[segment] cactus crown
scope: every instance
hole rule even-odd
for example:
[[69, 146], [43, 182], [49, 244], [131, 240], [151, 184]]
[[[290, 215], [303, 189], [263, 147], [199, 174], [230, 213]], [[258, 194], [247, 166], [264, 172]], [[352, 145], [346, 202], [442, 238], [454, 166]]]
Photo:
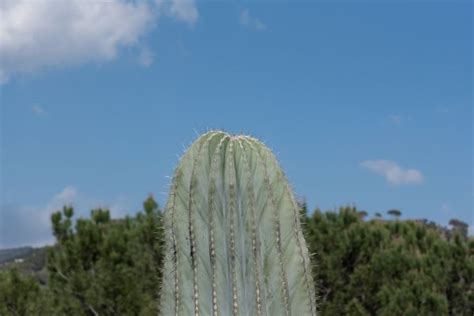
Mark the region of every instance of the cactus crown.
[[315, 295], [307, 247], [300, 226], [299, 211], [289, 185], [274, 156], [268, 148], [256, 139], [245, 136], [234, 136], [218, 131], [211, 131], [199, 137], [184, 155], [174, 174], [171, 190], [164, 215], [166, 257], [164, 262], [160, 307], [161, 315], [316, 315]]

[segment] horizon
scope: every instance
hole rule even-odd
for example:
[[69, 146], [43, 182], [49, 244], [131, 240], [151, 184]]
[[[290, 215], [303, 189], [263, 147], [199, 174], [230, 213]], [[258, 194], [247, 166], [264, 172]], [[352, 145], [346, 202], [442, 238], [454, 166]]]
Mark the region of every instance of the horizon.
[[[382, 213], [380, 213], [381, 217], [377, 217], [375, 212], [371, 213], [367, 212], [368, 214], [361, 219], [365, 222], [370, 221], [397, 221], [402, 222], [409, 221], [407, 222], [413, 221], [414, 222], [422, 220], [426, 220], [430, 221], [430, 219], [420, 218], [413, 218], [409, 217], [405, 218], [402, 210], [400, 216], [394, 216], [387, 213], [394, 209], [390, 209]], [[0, 244], [0, 250], [7, 250], [23, 248], [30, 248], [37, 249], [45, 247], [53, 246], [57, 243], [51, 231], [52, 241], [47, 243], [35, 244], [26, 244], [18, 245], [10, 247], [2, 247]], [[355, 207], [357, 212], [366, 211], [362, 209], [358, 209], [356, 205], [342, 205], [334, 209], [321, 210], [317, 207], [312, 209], [308, 208], [307, 215], [310, 217], [317, 211], [324, 213], [332, 212], [339, 213], [340, 209], [346, 207]], [[111, 216], [111, 220], [116, 220], [125, 219], [126, 216], [137, 215], [135, 214], [144, 210], [139, 210], [134, 213], [130, 213], [115, 217]], [[75, 225], [76, 221], [80, 218], [85, 218], [90, 219], [90, 213], [88, 217], [83, 215], [78, 218], [74, 212], [73, 219], [73, 230], [75, 230]], [[435, 222], [438, 227], [442, 229], [452, 229], [450, 224], [446, 225], [442, 225]], [[471, 227], [469, 224], [468, 231], [468, 236], [473, 237], [474, 235]], [[162, 213], [164, 211], [164, 207], [158, 204], [158, 208]], [[76, 208], [72, 205], [64, 205], [67, 206], [72, 206], [76, 213]], [[61, 212], [61, 209], [56, 210]], [[105, 210], [109, 210], [106, 207]], [[92, 211], [92, 209], [88, 211]]]
[[[167, 198], [169, 178], [177, 164], [177, 158], [196, 136], [210, 129], [249, 134], [264, 141], [276, 154], [297, 196], [306, 199], [311, 212], [318, 207], [324, 211], [352, 204], [371, 215], [378, 211], [385, 216], [388, 209], [400, 209], [403, 219], [428, 219], [446, 227], [452, 217], [468, 223], [470, 236], [474, 234], [472, 70], [472, 2], [402, 3], [249, 2], [227, 3], [192, 1], [121, 1], [97, 2], [94, 6], [72, 0], [67, 2], [23, 1], [0, 3], [5, 18], [0, 21], [0, 139], [1, 143], [0, 184], [0, 249], [27, 245], [52, 243], [49, 215], [67, 203], [75, 206], [75, 217], [88, 217], [91, 208], [109, 208], [113, 217], [136, 214], [148, 194], [152, 194], [163, 209]], [[103, 23], [95, 25], [98, 15]]]
[[[387, 214], [388, 211], [384, 213], [380, 213], [383, 217], [376, 217], [375, 214], [369, 214], [361, 220], [365, 222], [370, 221], [398, 221], [402, 222], [407, 221], [413, 221], [426, 220], [430, 221], [429, 219], [421, 218], [403, 218], [403, 211], [400, 217], [395, 217]], [[14, 249], [27, 248], [38, 249], [40, 248], [54, 246], [56, 243], [53, 236], [53, 239], [51, 243], [43, 243], [40, 245], [28, 244], [18, 245], [10, 247], [0, 247], [0, 251], [3, 250], [10, 250]], [[315, 212], [319, 210], [323, 213], [334, 212], [339, 214], [339, 209], [321, 210], [316, 208], [307, 213], [310, 217]], [[132, 214], [126, 214], [122, 217], [111, 217], [112, 220], [123, 219], [127, 216], [129, 216]], [[448, 227], [452, 225], [444, 226], [439, 224], [435, 222], [436, 225], [443, 229], [451, 229]], [[469, 238], [474, 236], [470, 225], [469, 227], [468, 234]], [[74, 214], [73, 219], [73, 225], [75, 222], [78, 218]], [[160, 205], [160, 210], [164, 212], [164, 210]], [[365, 211], [362, 209], [357, 209], [357, 211]], [[383, 216], [391, 216], [390, 218]], [[349, 204], [347, 207], [351, 207]], [[340, 207], [345, 207], [344, 205]], [[75, 226], [72, 227], [75, 229]], [[90, 218], [90, 216], [86, 218]]]

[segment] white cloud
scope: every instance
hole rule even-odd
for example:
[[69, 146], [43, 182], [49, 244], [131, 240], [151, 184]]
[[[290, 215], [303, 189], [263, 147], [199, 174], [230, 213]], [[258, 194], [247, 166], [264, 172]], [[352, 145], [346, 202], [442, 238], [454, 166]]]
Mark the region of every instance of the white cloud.
[[368, 170], [377, 174], [385, 177], [387, 181], [391, 184], [397, 185], [410, 184], [420, 184], [423, 182], [423, 178], [422, 174], [419, 170], [413, 169], [404, 169], [395, 162], [388, 160], [368, 160], [366, 161], [362, 161], [360, 165]]
[[105, 208], [109, 209], [111, 217], [114, 218], [119, 218], [124, 217], [129, 213], [130, 209], [130, 207], [126, 201], [122, 199], [118, 199], [120, 200], [117, 200], [109, 206], [105, 206]]
[[25, 245], [40, 246], [47, 244], [51, 244], [54, 240], [51, 230], [50, 218], [51, 213], [61, 209], [65, 205], [75, 203], [78, 193], [75, 187], [68, 186], [56, 194], [42, 207], [35, 207], [8, 205], [2, 205], [1, 217], [2, 221], [0, 244], [0, 248], [21, 246]]
[[167, 14], [181, 21], [186, 22], [190, 24], [194, 24], [198, 19], [199, 16], [198, 11], [195, 5], [194, 0], [173, 0], [169, 1], [161, 0], [156, 0], [157, 6], [165, 8]]
[[38, 105], [34, 105], [31, 110], [32, 110], [32, 112], [39, 115], [44, 113], [45, 112], [43, 108], [42, 107]]
[[54, 237], [52, 233], [51, 220], [51, 214], [61, 209], [66, 205], [74, 205], [74, 218], [85, 217], [90, 217], [89, 213], [91, 209], [102, 208], [109, 209], [112, 217], [116, 218], [125, 216], [131, 208], [127, 200], [123, 198], [118, 198], [112, 203], [99, 202], [98, 200], [89, 198], [80, 193], [74, 186], [67, 186], [51, 197], [44, 205], [34, 206], [15, 205], [11, 204], [7, 205], [0, 205], [0, 249], [5, 248], [23, 246], [27, 245], [32, 246], [41, 246], [54, 243]]
[[256, 29], [254, 30], [262, 31], [266, 29], [266, 25], [259, 19], [255, 17], [251, 16], [248, 10], [243, 10], [240, 15], [240, 24], [246, 27]]
[[76, 200], [78, 193], [77, 189], [72, 186], [66, 186], [63, 190], [52, 197], [47, 203], [44, 207], [39, 208], [35, 208], [27, 207], [23, 208], [24, 212], [31, 213], [29, 219], [32, 223], [40, 228], [47, 228], [50, 235], [50, 215], [54, 212], [60, 210], [65, 205], [72, 205]]
[[107, 62], [116, 58], [121, 48], [135, 46], [155, 23], [161, 10], [168, 10], [173, 17], [179, 20], [192, 23], [197, 22], [198, 12], [193, 1], [177, 0], [156, 5], [159, 2], [118, 0], [98, 1], [68, 0], [0, 0], [0, 8], [2, 15], [0, 21], [0, 84], [6, 82], [14, 75], [34, 72], [45, 68], [71, 66], [91, 62]]
[[63, 190], [54, 196], [48, 203], [46, 209], [47, 212], [51, 212], [60, 209], [65, 205], [67, 205], [72, 204], [75, 200], [78, 194], [78, 192], [76, 188], [72, 186], [66, 186]]

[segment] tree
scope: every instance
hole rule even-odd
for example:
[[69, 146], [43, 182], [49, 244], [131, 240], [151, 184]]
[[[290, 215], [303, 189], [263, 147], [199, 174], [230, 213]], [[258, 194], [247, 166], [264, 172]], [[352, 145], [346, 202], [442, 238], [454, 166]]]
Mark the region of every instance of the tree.
[[449, 221], [449, 225], [450, 225], [453, 227], [453, 231], [456, 232], [460, 233], [464, 238], [467, 238], [468, 234], [468, 230], [469, 226], [468, 224], [458, 219], [452, 219]]
[[336, 212], [327, 212], [315, 211], [305, 225], [310, 251], [314, 255], [316, 281], [319, 297], [319, 315], [474, 315], [474, 239], [468, 242], [458, 234], [451, 240], [445, 238], [442, 229], [417, 221], [362, 221], [354, 208], [346, 207]]
[[[335, 211], [324, 212], [318, 209], [309, 214], [301, 213], [304, 232], [312, 258], [315, 284], [318, 294], [319, 315], [451, 315], [470, 316], [474, 314], [474, 238], [464, 236], [457, 231], [447, 236], [445, 229], [428, 220], [364, 221], [355, 207], [342, 207]], [[112, 219], [108, 211], [103, 209], [93, 210], [89, 218], [75, 219], [73, 207], [66, 207], [52, 216], [53, 231], [58, 243], [48, 249], [48, 284], [39, 283], [37, 275], [30, 275], [41, 268], [22, 272], [0, 266], [0, 315], [146, 315], [158, 314], [157, 295], [160, 284], [159, 278], [163, 249], [160, 242], [162, 238], [160, 229], [161, 213], [158, 205], [150, 195], [143, 205], [143, 211], [121, 219]], [[453, 227], [460, 224], [452, 221]]]
[[158, 205], [150, 195], [144, 203], [144, 213], [140, 212], [133, 218], [111, 219], [109, 210], [103, 209], [91, 210], [91, 219], [78, 219], [72, 229], [73, 207], [66, 207], [60, 212], [52, 214], [53, 231], [58, 244], [48, 254], [49, 286], [55, 297], [54, 303], [58, 314], [91, 315], [109, 315], [130, 314], [151, 315], [157, 313], [160, 268], [162, 255], [159, 241], [157, 236], [160, 214]]
[[396, 209], [392, 209], [388, 211], [387, 210], [387, 214], [388, 214], [396, 218], [398, 218], [402, 215], [401, 211], [400, 211]]
[[20, 272], [15, 269], [12, 269], [7, 271], [0, 271], [0, 315], [51, 315], [52, 313], [50, 298], [47, 291], [41, 289], [37, 281], [32, 276], [23, 276]]
[[358, 211], [357, 213], [359, 216], [361, 220], [363, 220], [367, 217], [368, 213], [366, 211], [362, 210], [363, 211]]

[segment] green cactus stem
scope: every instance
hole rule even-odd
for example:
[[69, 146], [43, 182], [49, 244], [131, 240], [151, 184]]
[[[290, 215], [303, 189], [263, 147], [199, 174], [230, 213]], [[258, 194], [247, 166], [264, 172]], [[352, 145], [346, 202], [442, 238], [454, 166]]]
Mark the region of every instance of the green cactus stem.
[[216, 316], [239, 315], [316, 315], [316, 303], [308, 250], [300, 227], [299, 210], [287, 180], [275, 157], [267, 147], [256, 139], [246, 136], [234, 136], [218, 131], [211, 131], [199, 137], [183, 156], [175, 172], [164, 216], [165, 244], [165, 256], [160, 304], [161, 315], [212, 315]]

